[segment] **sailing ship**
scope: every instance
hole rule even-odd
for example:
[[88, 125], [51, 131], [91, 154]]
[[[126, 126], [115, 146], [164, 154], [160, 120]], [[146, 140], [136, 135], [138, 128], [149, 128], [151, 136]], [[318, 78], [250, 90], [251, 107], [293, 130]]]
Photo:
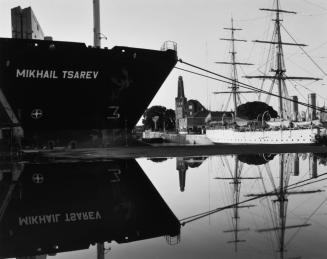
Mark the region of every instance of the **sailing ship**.
[[[106, 145], [112, 136], [126, 135], [131, 131], [177, 62], [177, 47], [175, 42], [165, 42], [160, 50], [145, 49], [122, 46], [115, 46], [111, 49], [99, 47], [101, 38], [99, 16], [99, 0], [96, 0], [94, 6], [95, 13], [94, 46], [88, 46], [84, 43], [56, 41], [49, 39], [43, 40], [20, 38], [0, 38], [0, 126], [3, 130], [2, 135], [14, 135], [23, 140], [23, 147], [36, 148], [59, 146], [67, 146], [72, 141], [79, 146], [91, 146]], [[39, 28], [37, 21], [32, 27]], [[18, 34], [13, 28], [13, 36]]]
[[[231, 28], [224, 28], [231, 31], [231, 38], [223, 40], [230, 40], [232, 45], [231, 58], [231, 62], [221, 62], [219, 63], [231, 64], [233, 69], [232, 76], [232, 83], [231, 92], [233, 96], [234, 106], [234, 120], [232, 124], [221, 123], [224, 125], [211, 125], [206, 131], [206, 136], [213, 142], [217, 144], [311, 144], [319, 142], [326, 134], [326, 130], [322, 127], [317, 119], [316, 114], [317, 109], [315, 101], [315, 95], [312, 93], [312, 104], [307, 106], [312, 108], [311, 121], [298, 121], [298, 101], [296, 96], [291, 100], [287, 95], [286, 80], [290, 79], [295, 80], [319, 80], [319, 78], [303, 77], [290, 77], [285, 74], [286, 70], [285, 66], [283, 50], [283, 45], [305, 46], [303, 44], [282, 42], [281, 33], [281, 13], [289, 14], [296, 13], [291, 11], [287, 11], [280, 8], [280, 1], [276, 0], [274, 9], [259, 9], [261, 10], [275, 13], [276, 15], [273, 20], [275, 24], [273, 39], [272, 41], [254, 41], [260, 43], [267, 43], [276, 46], [274, 68], [270, 69], [273, 75], [255, 76], [246, 76], [246, 78], [268, 79], [272, 80], [271, 89], [277, 84], [278, 88], [278, 92], [279, 106], [279, 118], [272, 120], [268, 111], [264, 111], [260, 116], [261, 120], [257, 120], [253, 123], [256, 127], [251, 127], [249, 122], [238, 118], [237, 109], [240, 91], [239, 92], [240, 85], [237, 76], [236, 65], [250, 65], [247, 63], [241, 63], [236, 61], [235, 56], [235, 42], [244, 40], [239, 40], [234, 37], [234, 32], [240, 29], [234, 27], [232, 22]], [[292, 120], [285, 112], [286, 104], [290, 105], [290, 101], [293, 101], [294, 110], [296, 114]]]

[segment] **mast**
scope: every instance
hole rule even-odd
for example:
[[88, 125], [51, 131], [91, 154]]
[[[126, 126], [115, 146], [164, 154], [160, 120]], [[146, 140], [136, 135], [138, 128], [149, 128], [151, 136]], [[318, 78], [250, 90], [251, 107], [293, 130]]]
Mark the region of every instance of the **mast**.
[[284, 83], [284, 81], [282, 81], [284, 71], [285, 73], [287, 69], [284, 69], [284, 60], [282, 43], [280, 27], [280, 15], [279, 0], [277, 0], [276, 3], [277, 7], [276, 10], [276, 18], [275, 25], [277, 37], [277, 43], [278, 41], [277, 48], [277, 64], [276, 75], [278, 82], [279, 103], [279, 107], [280, 113], [281, 118], [284, 118], [283, 113], [283, 108], [282, 89], [282, 83]]
[[[100, 23], [100, 0], [93, 0], [93, 12], [94, 30], [94, 47], [100, 48], [101, 46], [101, 42]], [[104, 243], [97, 243], [97, 258], [100, 259], [104, 259], [104, 251], [105, 251], [104, 247]]]
[[100, 0], [93, 0], [93, 12], [94, 30], [94, 47], [101, 47], [101, 40], [100, 23]]
[[[236, 55], [235, 48], [235, 43], [234, 32], [235, 30], [239, 30], [241, 29], [234, 28], [233, 22], [233, 18], [231, 18], [231, 28], [224, 28], [228, 30], [228, 29], [231, 30], [232, 51], [231, 53], [232, 63], [232, 79], [235, 80], [237, 79], [237, 72], [236, 63], [235, 65], [236, 60], [235, 55]], [[235, 117], [237, 114], [237, 94], [238, 86], [235, 81], [233, 81], [232, 86], [233, 97], [234, 105]]]
[[239, 31], [243, 29], [237, 28], [235, 28], [234, 25], [233, 18], [231, 18], [231, 27], [229, 28], [224, 28], [222, 29], [231, 31], [231, 38], [222, 38], [219, 40], [231, 41], [231, 52], [230, 50], [231, 58], [231, 62], [216, 62], [214, 63], [221, 64], [227, 64], [232, 66], [232, 75], [231, 73], [232, 81], [231, 92], [214, 92], [214, 94], [225, 93], [231, 93], [233, 97], [233, 102], [235, 117], [237, 116], [237, 107], [239, 102], [240, 104], [240, 98], [239, 94], [241, 93], [239, 90], [238, 80], [237, 65], [253, 65], [249, 63], [244, 63], [236, 62], [236, 56], [235, 43], [236, 41], [241, 42], [246, 42], [246, 40], [242, 40], [238, 39], [235, 38], [235, 31]]
[[281, 34], [281, 18], [280, 20], [281, 13], [292, 14], [296, 14], [296, 12], [284, 10], [280, 9], [280, 0], [276, 0], [276, 9], [270, 9], [260, 8], [261, 11], [275, 12], [276, 16], [273, 20], [275, 22], [273, 36], [273, 41], [267, 41], [255, 40], [252, 42], [272, 44], [276, 45], [275, 68], [271, 68], [271, 72], [275, 72], [273, 76], [244, 76], [250, 79], [254, 78], [267, 79], [272, 79], [272, 84], [270, 88], [272, 90], [274, 84], [277, 82], [279, 99], [279, 110], [280, 118], [283, 119], [285, 118], [284, 112], [283, 98], [287, 94], [287, 90], [285, 81], [288, 79], [299, 80], [320, 80], [319, 78], [305, 77], [288, 77], [285, 75], [286, 71], [283, 50], [283, 45], [300, 46], [304, 47], [306, 44], [291, 43], [283, 42]]
[[233, 186], [233, 201], [236, 205], [233, 209], [233, 215], [232, 219], [233, 225], [233, 229], [222, 231], [225, 233], [233, 232], [234, 234], [234, 239], [230, 241], [227, 243], [234, 244], [234, 251], [237, 252], [237, 248], [238, 243], [246, 242], [246, 240], [240, 239], [239, 238], [239, 233], [242, 232], [250, 231], [250, 229], [248, 228], [239, 228], [239, 221], [240, 217], [239, 212], [239, 208], [247, 208], [251, 207], [254, 205], [242, 206], [242, 207], [238, 205], [240, 198], [240, 192], [241, 176], [240, 176], [242, 169], [239, 165], [239, 163], [238, 156], [235, 156], [235, 161], [234, 176], [231, 183]]

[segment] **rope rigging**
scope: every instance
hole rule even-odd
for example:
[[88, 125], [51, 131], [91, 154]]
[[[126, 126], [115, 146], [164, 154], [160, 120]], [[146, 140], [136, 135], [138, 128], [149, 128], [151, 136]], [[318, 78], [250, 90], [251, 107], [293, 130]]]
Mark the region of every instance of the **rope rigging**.
[[[327, 73], [314, 61], [310, 55], [306, 52], [302, 46], [299, 46], [299, 47], [303, 52], [310, 60], [326, 77], [327, 75]], [[281, 23], [281, 26], [288, 35], [294, 42], [294, 43], [298, 44], [297, 42], [291, 34], [286, 30], [285, 25], [284, 27]]]
[[308, 0], [304, 0], [305, 2], [309, 4], [317, 7], [323, 10], [327, 10], [327, 8], [324, 7], [316, 3], [312, 3], [312, 2]]
[[327, 110], [323, 108], [309, 104], [303, 102], [297, 101], [295, 101], [292, 99], [272, 93], [269, 92], [239, 81], [222, 75], [208, 70], [203, 68], [184, 61], [181, 59], [177, 60], [182, 64], [184, 64], [191, 67], [205, 72], [216, 76], [224, 79], [226, 80], [224, 80], [202, 74], [189, 70], [177, 67], [174, 67], [177, 69], [204, 77], [228, 84], [232, 85], [236, 83], [237, 83], [239, 87], [246, 88], [244, 89], [255, 91], [259, 93], [262, 93], [276, 97], [281, 98], [288, 101], [297, 103], [298, 104], [306, 107], [315, 109], [322, 112], [327, 112]]

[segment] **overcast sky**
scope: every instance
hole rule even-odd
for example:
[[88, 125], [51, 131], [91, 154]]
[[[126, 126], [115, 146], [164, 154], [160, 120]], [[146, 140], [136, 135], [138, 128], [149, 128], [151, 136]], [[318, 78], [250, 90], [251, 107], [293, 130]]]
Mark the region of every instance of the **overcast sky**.
[[[228, 42], [219, 40], [219, 38], [229, 38], [229, 33], [222, 28], [230, 26], [231, 16], [235, 21], [235, 26], [244, 29], [236, 34], [237, 38], [249, 40], [247, 43], [237, 43], [237, 61], [254, 63], [254, 66], [239, 69], [240, 81], [249, 82], [241, 76], [245, 73], [251, 75], [258, 75], [263, 69], [262, 65], [267, 61], [263, 58], [267, 46], [263, 44], [253, 43], [252, 40], [269, 40], [272, 27], [271, 13], [260, 11], [259, 8], [272, 8], [274, 0], [105, 0], [101, 0], [101, 31], [109, 39], [102, 41], [102, 46], [112, 47], [118, 45], [144, 48], [159, 49], [164, 41], [169, 40], [177, 42], [179, 58], [194, 64], [225, 75], [229, 76], [229, 70], [226, 66], [214, 64], [215, 61], [229, 61], [228, 55], [229, 47]], [[289, 91], [290, 95], [308, 96], [309, 90], [316, 92], [322, 97], [327, 98], [326, 82], [327, 60], [327, 0], [281, 0], [282, 9], [297, 11], [298, 15], [284, 15], [284, 24], [286, 28], [298, 42], [310, 45], [305, 49], [322, 69], [317, 68], [298, 48], [288, 47], [284, 48], [288, 76], [312, 76], [326, 79], [316, 82], [299, 82], [293, 87], [295, 83], [289, 85]], [[18, 5], [22, 7], [32, 6], [45, 34], [53, 36], [54, 40], [77, 41], [92, 44], [93, 34], [92, 0], [0, 0], [0, 37], [11, 37], [10, 9]], [[222, 96], [212, 95], [213, 91], [226, 90], [225, 86], [221, 83], [176, 70], [174, 70], [170, 75], [150, 105], [158, 104], [174, 109], [174, 99], [177, 93], [177, 81], [179, 75], [183, 75], [186, 95], [187, 99], [197, 99], [205, 106], [212, 109], [220, 109], [226, 101], [227, 95]], [[292, 42], [290, 38], [284, 33], [284, 41]], [[255, 86], [260, 86], [260, 81], [250, 81]], [[319, 106], [324, 103], [324, 98], [318, 98]], [[246, 100], [252, 100], [254, 96], [247, 95]], [[180, 63], [176, 65], [183, 67]]]

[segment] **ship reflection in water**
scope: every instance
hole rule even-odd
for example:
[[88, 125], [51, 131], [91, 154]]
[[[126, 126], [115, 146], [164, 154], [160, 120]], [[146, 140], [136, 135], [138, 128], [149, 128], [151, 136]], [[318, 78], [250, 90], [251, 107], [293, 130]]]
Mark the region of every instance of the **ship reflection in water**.
[[180, 225], [178, 220], [166, 204], [134, 159], [129, 160], [116, 160], [104, 162], [91, 162], [31, 163], [17, 162], [2, 164], [1, 174], [0, 247], [0, 257], [20, 257], [47, 254], [56, 254], [61, 252], [86, 249], [91, 245], [98, 243], [100, 248], [102, 243], [114, 241], [118, 243], [125, 243], [162, 236], [166, 236], [169, 242], [179, 237]]
[[[327, 214], [326, 177], [326, 154], [297, 154], [273, 154], [231, 155], [196, 158], [178, 158], [150, 164], [149, 160], [139, 161], [155, 185], [181, 221], [182, 226], [181, 235], [181, 242], [179, 254], [183, 254], [190, 258], [326, 258], [327, 253], [324, 242], [327, 236], [327, 222], [324, 218]], [[164, 188], [169, 184], [175, 186], [178, 180], [181, 188], [175, 187], [175, 191], [168, 191]], [[168, 184], [168, 177], [172, 183]], [[180, 258], [176, 255], [172, 258]]]
[[327, 237], [327, 197], [325, 192], [327, 185], [327, 154], [286, 153], [284, 154], [270, 154], [203, 156], [193, 157], [124, 159], [101, 161], [53, 159], [49, 161], [7, 162], [1, 164], [0, 257], [21, 257], [41, 255], [52, 255], [58, 258], [213, 258], [326, 258], [325, 241]]

